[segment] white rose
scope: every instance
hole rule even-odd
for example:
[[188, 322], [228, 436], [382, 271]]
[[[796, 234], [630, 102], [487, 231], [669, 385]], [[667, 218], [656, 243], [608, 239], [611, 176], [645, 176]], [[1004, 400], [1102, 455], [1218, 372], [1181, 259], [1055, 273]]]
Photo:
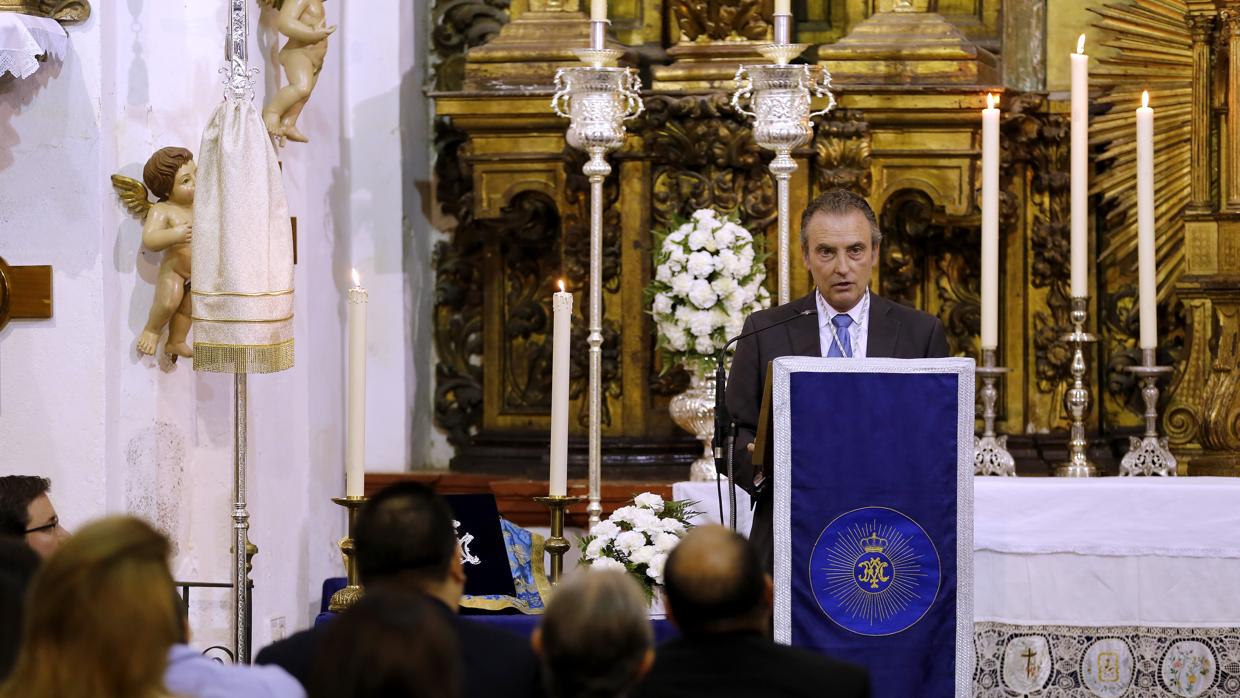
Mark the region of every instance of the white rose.
[[673, 271], [667, 263], [665, 263], [658, 266], [656, 270], [655, 279], [663, 283], [670, 283], [673, 277]]
[[614, 541], [614, 547], [625, 554], [630, 556], [635, 550], [647, 544], [645, 535], [637, 531], [626, 531], [619, 534]]
[[729, 228], [738, 242], [743, 243], [752, 242], [753, 236], [748, 230], [741, 226], [731, 222], [728, 222], [725, 227]]
[[[684, 271], [684, 261], [671, 257], [664, 263], [670, 272], [669, 277], [670, 282], [670, 277], [683, 271]], [[657, 280], [663, 281], [661, 278]], [[664, 281], [664, 283], [668, 283], [668, 281]]]
[[590, 529], [589, 534], [594, 536], [599, 539], [605, 539], [609, 541], [621, 532], [620, 528], [609, 519], [608, 521], [602, 521], [596, 524]]
[[694, 279], [691, 275], [685, 274], [681, 274], [673, 277], [670, 283], [674, 294], [681, 297], [687, 298], [693, 287]]
[[747, 256], [743, 254], [734, 257], [734, 261], [725, 269], [726, 273], [736, 279], [742, 279], [750, 275], [753, 269], [754, 261], [752, 253]]
[[648, 564], [659, 552], [655, 547], [650, 545], [646, 545], [634, 551], [629, 556], [629, 561], [635, 565]]
[[627, 572], [625, 565], [614, 559], [604, 557], [593, 561], [590, 566], [590, 570], [595, 571], [610, 571]]
[[707, 219], [716, 220], [716, 212], [712, 209], [698, 209], [692, 215], [692, 219], [699, 222]]
[[715, 242], [719, 249], [725, 249], [730, 247], [735, 243], [736, 237], [735, 231], [738, 227], [731, 223], [727, 223], [714, 232]]
[[729, 338], [739, 336], [743, 331], [743, 319], [738, 316], [733, 316], [729, 321], [725, 328], [726, 333]]
[[693, 282], [688, 294], [688, 299], [697, 307], [703, 309], [708, 309], [714, 306], [718, 300], [718, 296], [705, 279], [698, 279]]
[[638, 510], [635, 506], [625, 506], [616, 509], [609, 518], [610, 521], [618, 523], [622, 522], [633, 523]]
[[667, 560], [667, 554], [661, 552], [648, 562], [647, 574], [656, 584], [663, 585], [664, 568]]
[[667, 315], [671, 313], [673, 309], [673, 304], [671, 298], [664, 293], [659, 293], [654, 296], [652, 307], [654, 313], [661, 315]]
[[755, 253], [752, 245], [746, 245], [740, 248], [737, 254], [739, 259], [743, 262], [744, 266], [747, 268], [752, 266], [755, 258]]
[[665, 531], [655, 534], [653, 541], [653, 545], [658, 553], [669, 553], [680, 542], [680, 538], [676, 535]]
[[677, 519], [666, 517], [661, 519], [662, 528], [666, 531], [673, 534], [683, 534], [686, 530], [685, 525]]
[[610, 540], [605, 538], [596, 538], [589, 543], [585, 552], [585, 556], [589, 559], [594, 560], [601, 557]]
[[647, 509], [641, 509], [639, 508], [636, 515], [634, 524], [635, 530], [644, 532], [660, 530], [660, 519], [658, 515]]
[[667, 241], [671, 241], [673, 243], [682, 243], [690, 232], [694, 229], [694, 224], [687, 222], [680, 226], [668, 236]]
[[660, 495], [653, 493], [647, 492], [638, 495], [634, 501], [635, 505], [642, 508], [649, 509], [657, 513], [661, 513], [665, 505], [664, 499]]
[[668, 257], [669, 261], [672, 261], [682, 265], [687, 261], [688, 255], [682, 246], [677, 245], [672, 250]]
[[724, 309], [731, 314], [735, 314], [745, 308], [745, 302], [744, 293], [739, 287], [723, 298]]
[[689, 234], [687, 243], [690, 250], [699, 250], [706, 249], [708, 245], [713, 246], [714, 240], [713, 235], [707, 230], [695, 229]]
[[725, 297], [738, 287], [737, 283], [732, 278], [724, 277], [718, 278], [711, 282], [711, 287], [719, 297]]
[[715, 329], [714, 315], [711, 311], [697, 311], [690, 317], [688, 325], [691, 333], [696, 337], [709, 336], [711, 332]]
[[717, 254], [716, 261], [716, 268], [727, 274], [731, 275], [731, 271], [738, 259], [737, 253], [730, 249], [723, 249]]
[[714, 342], [710, 336], [698, 336], [694, 343], [694, 351], [699, 354], [708, 355], [716, 353], [716, 347]]
[[688, 346], [688, 337], [682, 328], [676, 326], [672, 332], [666, 332], [664, 335], [666, 342], [671, 350], [677, 352], [683, 352], [687, 350]]
[[702, 278], [708, 277], [716, 268], [716, 260], [710, 253], [703, 251], [699, 251], [688, 256], [687, 265], [687, 269], [688, 273], [695, 277]]

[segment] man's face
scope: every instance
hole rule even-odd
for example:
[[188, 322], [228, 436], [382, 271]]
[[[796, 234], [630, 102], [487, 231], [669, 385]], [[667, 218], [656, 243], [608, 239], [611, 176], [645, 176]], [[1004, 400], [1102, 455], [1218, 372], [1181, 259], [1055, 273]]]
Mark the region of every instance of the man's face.
[[68, 537], [68, 532], [60, 525], [58, 517], [47, 495], [43, 494], [32, 500], [28, 507], [29, 522], [24, 536], [27, 543], [40, 557], [45, 559], [51, 556]]
[[855, 209], [842, 214], [817, 213], [811, 218], [806, 228], [806, 247], [803, 251], [805, 265], [810, 271], [816, 287], [827, 302], [837, 311], [845, 312], [853, 308], [861, 299], [869, 282], [871, 271], [878, 258], [879, 246], [871, 244], [871, 230], [865, 215]]
[[196, 163], [190, 159], [179, 168], [175, 176], [172, 190], [169, 196], [171, 202], [181, 205], [191, 205], [194, 201], [196, 178]]

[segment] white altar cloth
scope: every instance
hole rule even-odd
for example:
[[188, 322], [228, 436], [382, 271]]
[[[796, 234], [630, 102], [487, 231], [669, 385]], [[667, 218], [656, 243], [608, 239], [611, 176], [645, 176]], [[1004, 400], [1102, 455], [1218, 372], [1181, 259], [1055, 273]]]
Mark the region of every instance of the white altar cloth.
[[[730, 524], [730, 501], [728, 493], [728, 484], [725, 478], [718, 490], [715, 482], [694, 482], [688, 481], [674, 483], [672, 489], [674, 500], [687, 500], [695, 502], [694, 507], [700, 514], [690, 522], [696, 525], [711, 523], [721, 523], [726, 526]], [[737, 486], [737, 530], [743, 535], [748, 536], [752, 523], [753, 514], [749, 494]], [[723, 501], [722, 517], [719, 502], [719, 491], [722, 491]]]
[[0, 76], [10, 73], [19, 78], [25, 78], [36, 72], [39, 66], [38, 57], [48, 55], [59, 60], [64, 58], [68, 44], [68, 32], [57, 22], [49, 18], [14, 12], [0, 12]]

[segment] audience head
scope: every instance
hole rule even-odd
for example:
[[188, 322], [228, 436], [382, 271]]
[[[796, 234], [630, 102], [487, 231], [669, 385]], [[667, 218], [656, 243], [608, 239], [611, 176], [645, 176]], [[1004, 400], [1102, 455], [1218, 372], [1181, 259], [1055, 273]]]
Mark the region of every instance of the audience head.
[[308, 692], [310, 698], [386, 698], [393, 695], [408, 698], [455, 698], [461, 678], [457, 636], [449, 618], [423, 595], [384, 589], [369, 589], [365, 597], [330, 624], [319, 648]]
[[28, 545], [43, 558], [49, 557], [68, 537], [68, 532], [60, 525], [59, 518], [48, 496], [51, 484], [50, 479], [34, 476], [12, 475], [0, 477], [0, 536], [23, 537]]
[[169, 648], [180, 638], [179, 612], [168, 567], [169, 542], [145, 523], [132, 517], [114, 517], [91, 523], [64, 544], [56, 554], [46, 561], [31, 583], [24, 622], [21, 649], [8, 682], [0, 687], [0, 698], [23, 696], [56, 696], [60, 698], [144, 698], [163, 694], [162, 680]]
[[35, 552], [19, 538], [0, 538], [0, 620], [0, 681], [7, 677], [18, 652], [22, 619], [24, 614], [25, 598], [29, 583], [39, 564], [39, 559]]
[[582, 572], [557, 586], [533, 640], [535, 651], [542, 657], [545, 678], [551, 698], [610, 698], [621, 696], [649, 670], [654, 658], [652, 630], [648, 618], [647, 603], [637, 582], [624, 573], [616, 571]]
[[689, 532], [671, 552], [664, 568], [666, 600], [669, 615], [685, 637], [737, 630], [755, 630], [765, 632], [769, 618], [772, 588], [770, 580], [765, 574], [757, 553], [743, 537], [721, 526], [712, 525], [698, 527]]
[[372, 497], [359, 512], [353, 537], [360, 576], [365, 585], [410, 588], [435, 596], [455, 609], [463, 592], [465, 577], [459, 554], [452, 513], [446, 501], [424, 484], [406, 482], [389, 486]]

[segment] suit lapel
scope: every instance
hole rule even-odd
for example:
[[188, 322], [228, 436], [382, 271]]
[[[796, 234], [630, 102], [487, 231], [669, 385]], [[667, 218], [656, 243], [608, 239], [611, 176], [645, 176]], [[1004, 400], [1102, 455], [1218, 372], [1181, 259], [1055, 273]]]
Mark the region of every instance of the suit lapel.
[[866, 356], [873, 358], [894, 358], [900, 327], [900, 323], [891, 314], [893, 303], [871, 292], [870, 301], [870, 325], [867, 336]]
[[[811, 314], [797, 320], [791, 321], [787, 325], [792, 354], [798, 356], [821, 356], [821, 349], [818, 318], [817, 314]], [[807, 309], [816, 309], [815, 291], [811, 291], [809, 295], [790, 303], [796, 313], [802, 312]]]

